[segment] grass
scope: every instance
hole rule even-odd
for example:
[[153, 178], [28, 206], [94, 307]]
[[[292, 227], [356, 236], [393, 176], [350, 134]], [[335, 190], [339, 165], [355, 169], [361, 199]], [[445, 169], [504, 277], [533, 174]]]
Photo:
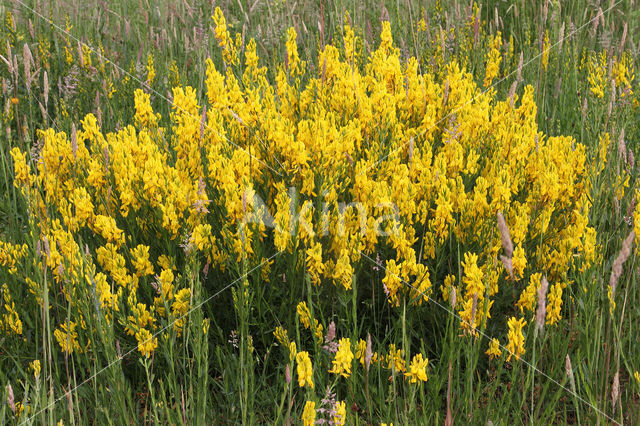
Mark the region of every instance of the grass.
[[[167, 2], [136, 1], [81, 3], [14, 0], [2, 4], [1, 61], [0, 240], [27, 247], [22, 255], [3, 246], [0, 255], [0, 283], [7, 285], [0, 307], [0, 421], [10, 424], [39, 423], [300, 423], [306, 402], [314, 402], [317, 419], [331, 420], [343, 401], [347, 424], [414, 423], [635, 423], [639, 417], [640, 371], [640, 305], [635, 243], [612, 287], [612, 269], [636, 220], [636, 168], [640, 88], [632, 73], [638, 67], [639, 19], [633, 1], [506, 2], [400, 1], [376, 4], [343, 1]], [[184, 250], [185, 237], [196, 232], [185, 216], [177, 237], [163, 223], [164, 212], [150, 205], [127, 215], [109, 199], [123, 195], [115, 174], [107, 175], [113, 191], [94, 194], [95, 211], [113, 218], [124, 234], [124, 252], [131, 275], [135, 268], [129, 250], [141, 244], [148, 246], [154, 274], [139, 277], [139, 290], [122, 294], [111, 311], [101, 305], [100, 272], [114, 295], [120, 284], [97, 252], [108, 240], [93, 224], [72, 232], [72, 241], [53, 243], [52, 219], [64, 217], [59, 202], [49, 198], [42, 208], [34, 208], [37, 195], [53, 191], [34, 184], [34, 193], [15, 182], [13, 147], [23, 151], [34, 174], [46, 139], [41, 130], [64, 132], [67, 147], [87, 114], [93, 113], [104, 136], [135, 124], [134, 90], [144, 89], [164, 131], [153, 137], [167, 164], [178, 167], [182, 147], [175, 144], [177, 116], [189, 123], [188, 102], [180, 112], [174, 86], [193, 86], [199, 105], [209, 105], [206, 128], [197, 109], [194, 139], [235, 143], [219, 152], [229, 161], [217, 167], [201, 146], [203, 167], [236, 172], [229, 184], [242, 179], [243, 150], [266, 162], [271, 171], [247, 161], [252, 186], [278, 222], [287, 186], [303, 186], [287, 149], [271, 136], [282, 130], [301, 136], [299, 116], [280, 103], [278, 112], [294, 117], [279, 129], [267, 115], [243, 124], [251, 114], [219, 112], [207, 99], [207, 61], [210, 57], [226, 82], [234, 75], [243, 90], [254, 86], [243, 79], [248, 64], [225, 61], [215, 33], [214, 6], [220, 6], [233, 39], [238, 34], [241, 53], [252, 38], [269, 87], [279, 87], [281, 69], [296, 98], [318, 78], [316, 105], [324, 103], [329, 61], [317, 59], [327, 45], [342, 46], [346, 23], [358, 36], [354, 66], [364, 72], [379, 45], [384, 21], [388, 21], [402, 67], [414, 56], [420, 73], [432, 75], [443, 110], [448, 106], [450, 63], [461, 63], [494, 107], [514, 93], [520, 106], [528, 84], [534, 88], [537, 145], [557, 136], [574, 137], [573, 146], [583, 144], [586, 161], [583, 184], [588, 202], [588, 225], [595, 230], [594, 260], [582, 263], [578, 248], [569, 254], [577, 259], [551, 280], [554, 254], [541, 248], [573, 225], [572, 206], [554, 213], [548, 233], [532, 231], [545, 208], [530, 211], [531, 234], [521, 242], [529, 259], [522, 279], [512, 281], [499, 263], [500, 291], [492, 300], [491, 319], [478, 322], [477, 335], [464, 335], [460, 308], [441, 290], [448, 275], [454, 276], [458, 302], [465, 300], [463, 278], [469, 276], [465, 253], [477, 252], [489, 286], [489, 252], [510, 255], [504, 248], [491, 251], [499, 232], [493, 215], [469, 242], [451, 230], [428, 257], [430, 226], [416, 226], [414, 248], [430, 279], [429, 300], [417, 305], [417, 277], [397, 280], [404, 289], [395, 307], [385, 294], [401, 273], [389, 273], [399, 245], [380, 241], [373, 251], [351, 252], [345, 276], [332, 279], [325, 273], [315, 286], [302, 224], [295, 225], [293, 245], [280, 251], [275, 230], [266, 229], [264, 239], [256, 238], [257, 228], [236, 227], [233, 212], [246, 217], [248, 200], [242, 195], [233, 203], [223, 187], [205, 178], [208, 214], [192, 216], [210, 227], [225, 260], [208, 259], [204, 249]], [[420, 168], [426, 136], [415, 134], [410, 146], [382, 116], [373, 116], [366, 150], [347, 151], [330, 166], [314, 170], [316, 194], [295, 199], [294, 212], [310, 202], [326, 269], [341, 272], [340, 253], [328, 254], [341, 244], [331, 221], [329, 235], [320, 235], [323, 189], [339, 188], [336, 202], [355, 202], [356, 167], [362, 160], [372, 181], [401, 183], [394, 161]], [[523, 315], [515, 305], [536, 272], [549, 276], [551, 285], [564, 283], [560, 321], [536, 332], [535, 312]], [[443, 112], [433, 136], [433, 152], [444, 151], [458, 128], [474, 132], [455, 119], [480, 107], [481, 99]], [[145, 357], [139, 346], [151, 342], [128, 332], [138, 302], [150, 309], [157, 346]], [[279, 326], [288, 331], [287, 340], [312, 356], [314, 389], [299, 385], [298, 361], [274, 334]], [[508, 359], [508, 318], [526, 317], [523, 357]], [[334, 346], [347, 337], [356, 358], [347, 377], [336, 374]], [[287, 55], [287, 29], [294, 27], [298, 52], [308, 71], [295, 79]], [[500, 31], [500, 66], [490, 88], [484, 84], [490, 49]], [[417, 353], [428, 359], [427, 380], [411, 384], [405, 374]], [[76, 325], [80, 347], [69, 354], [54, 332]], [[482, 159], [495, 157], [492, 135], [478, 132], [482, 167], [493, 168]], [[502, 355], [492, 360], [484, 353], [495, 336], [502, 344]], [[101, 158], [107, 171], [117, 163], [116, 143]], [[464, 177], [462, 192], [473, 193], [479, 173]], [[425, 201], [430, 219], [440, 204], [437, 191]], [[358, 361], [358, 341], [372, 345], [359, 351], [386, 361]], [[334, 106], [334, 122], [347, 125], [353, 117]], [[60, 265], [47, 264], [51, 251], [66, 251], [77, 254], [63, 255]], [[422, 117], [408, 115], [397, 122], [419, 129]], [[181, 289], [188, 290], [186, 309], [173, 308]], [[87, 178], [77, 169], [55, 188]], [[473, 314], [489, 312], [488, 298], [476, 300]], [[418, 200], [431, 186], [404, 187]], [[172, 299], [159, 297], [163, 283], [172, 282]], [[20, 334], [11, 328], [13, 310], [22, 322]], [[514, 193], [509, 210], [527, 199]], [[322, 326], [323, 339], [314, 338], [315, 320]], [[358, 225], [356, 214], [346, 216], [347, 227]], [[305, 325], [302, 301], [307, 305], [311, 329]], [[86, 143], [95, 159], [99, 141]], [[457, 209], [453, 220], [464, 223], [464, 212]], [[619, 84], [625, 71], [630, 84], [626, 89]], [[72, 270], [91, 279], [77, 281]], [[150, 60], [156, 77], [148, 81]], [[265, 99], [269, 89], [263, 85], [258, 92]], [[287, 96], [275, 89], [278, 102]], [[313, 120], [315, 133], [324, 124]], [[30, 363], [39, 360], [37, 375]], [[337, 336], [329, 340], [331, 323]]]

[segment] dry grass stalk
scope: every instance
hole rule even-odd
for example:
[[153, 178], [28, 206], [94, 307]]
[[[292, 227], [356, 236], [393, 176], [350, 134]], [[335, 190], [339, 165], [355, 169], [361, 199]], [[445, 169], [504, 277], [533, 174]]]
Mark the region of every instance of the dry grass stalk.
[[27, 92], [30, 93], [31, 91], [32, 75], [31, 71], [32, 55], [27, 43], [25, 43], [23, 49], [23, 56], [25, 79], [25, 84], [27, 88]]
[[71, 136], [72, 149], [74, 160], [76, 159], [76, 158], [78, 146], [77, 139], [77, 130], [75, 124], [75, 123], [73, 125], [72, 123]]
[[345, 151], [345, 155], [350, 164], [351, 168], [352, 167], [354, 166], [354, 162], [352, 158], [347, 151], [346, 153]]
[[368, 372], [371, 364], [373, 355], [372, 348], [372, 343], [370, 334], [368, 332], [367, 336], [367, 340], [365, 352], [365, 364], [367, 372]]
[[414, 140], [412, 136], [409, 142], [409, 152], [408, 154], [409, 170], [411, 170], [413, 153], [414, 145]]
[[623, 32], [620, 43], [619, 47], [619, 51], [621, 55], [622, 54], [624, 50], [624, 45], [625, 45], [628, 28], [626, 21], [623, 26]]
[[620, 133], [618, 140], [618, 150], [619, 158], [623, 160], [626, 165], [628, 163], [627, 154], [626, 144], [624, 139], [625, 135], [625, 131], [623, 127]]
[[15, 414], [16, 409], [15, 404], [15, 399], [13, 391], [11, 384], [7, 384], [7, 402], [13, 414]]
[[560, 93], [561, 93], [562, 83], [562, 77], [559, 77], [556, 85], [556, 89], [554, 95], [554, 99], [557, 99]]
[[471, 317], [471, 321], [469, 325], [470, 327], [474, 328], [473, 332], [474, 330], [475, 332], [475, 319], [477, 308], [478, 302], [478, 298], [477, 293], [474, 293], [473, 297], [472, 308]]
[[512, 257], [513, 251], [513, 245], [510, 236], [509, 230], [505, 219], [502, 213], [498, 211], [497, 215], [498, 227], [501, 237], [502, 242], [502, 246], [505, 251], [506, 256]]
[[[592, 21], [592, 25], [591, 32], [592, 32], [594, 36], [596, 32], [600, 23], [600, 18], [602, 17], [603, 19], [603, 12], [601, 8], [599, 6], [596, 16]], [[604, 23], [603, 21], [603, 25], [604, 27]]]
[[43, 80], [43, 93], [45, 108], [49, 107], [48, 106], [48, 100], [50, 87], [49, 86], [48, 75], [46, 71], [44, 71]]
[[450, 87], [449, 84], [449, 79], [447, 78], [444, 89], [443, 100], [442, 104], [443, 108], [446, 107], [448, 100]]
[[612, 411], [615, 413], [616, 406], [618, 402], [619, 398], [619, 371], [616, 371], [613, 381], [611, 393], [612, 403]]
[[573, 382], [574, 382], [572, 366], [570, 358], [568, 354], [566, 354], [565, 363], [565, 367], [566, 373], [572, 384], [572, 388], [573, 386]]
[[513, 280], [514, 276], [513, 277], [513, 272], [512, 259], [503, 255], [501, 255], [501, 260], [505, 268], [508, 272], [511, 279]]
[[522, 81], [523, 77], [522, 79], [523, 58], [523, 52], [521, 51], [518, 64], [516, 80], [519, 82]]
[[619, 279], [622, 273], [622, 269], [623, 265], [630, 255], [633, 244], [635, 237], [635, 232], [632, 230], [624, 241], [622, 248], [616, 259], [613, 264], [612, 271], [610, 279], [610, 283], [612, 298], [615, 293], [616, 287]]
[[45, 253], [49, 259], [50, 257], [51, 259], [50, 245], [47, 237], [44, 237], [44, 245]]
[[11, 47], [8, 41], [7, 42], [7, 56], [5, 57], [1, 55], [0, 54], [0, 59], [7, 65], [9, 74], [13, 75], [14, 74], [13, 69], [13, 64], [11, 52]]
[[518, 80], [516, 79], [512, 84], [509, 90], [507, 97], [510, 101], [510, 104], [511, 108], [514, 108], [514, 97], [516, 89], [518, 84]]
[[501, 212], [497, 213], [498, 228], [501, 236], [502, 244], [505, 254], [500, 256], [501, 260], [513, 281], [513, 273], [512, 260], [513, 248], [513, 244], [510, 237], [509, 230], [504, 217]]
[[449, 362], [448, 382], [447, 389], [447, 408], [445, 422], [445, 426], [453, 426], [453, 418], [451, 410], [451, 377], [452, 365], [450, 360]]
[[634, 195], [630, 203], [626, 216], [628, 217], [632, 217], [634, 211], [636, 206], [637, 199], [637, 195], [634, 194]]
[[536, 326], [540, 334], [543, 330], [546, 316], [546, 296], [549, 284], [546, 276], [543, 276], [541, 282], [540, 286], [537, 291], [538, 299], [538, 304], [536, 314]]
[[203, 109], [201, 117], [200, 130], [200, 141], [199, 146], [202, 147], [203, 137], [204, 137], [204, 133], [206, 122], [206, 117], [207, 109], [206, 104], [203, 108]]
[[455, 287], [452, 286], [451, 289], [451, 305], [452, 309], [456, 309], [455, 308], [457, 300], [457, 295]]
[[610, 105], [613, 105], [609, 107], [612, 108], [614, 105], [615, 107], [616, 99], [616, 83], [615, 79], [611, 79], [611, 97], [612, 97]]
[[82, 45], [79, 41], [77, 46], [79, 62], [80, 66], [84, 66], [84, 57], [83, 52]]

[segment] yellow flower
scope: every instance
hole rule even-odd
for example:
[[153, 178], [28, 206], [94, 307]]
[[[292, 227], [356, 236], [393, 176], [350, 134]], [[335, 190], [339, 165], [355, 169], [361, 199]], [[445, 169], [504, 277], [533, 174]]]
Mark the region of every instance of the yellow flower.
[[150, 85], [152, 84], [155, 78], [156, 73], [155, 71], [153, 55], [152, 54], [148, 54], [147, 63], [147, 71], [148, 73], [146, 82], [149, 86]]
[[210, 238], [212, 234], [212, 229], [210, 224], [198, 224], [194, 229], [192, 233], [190, 241], [193, 246], [197, 249], [201, 251], [210, 250], [212, 246], [211, 240]]
[[387, 356], [388, 369], [392, 369], [396, 372], [404, 373], [406, 370], [406, 363], [404, 359], [404, 350], [400, 349], [396, 349], [396, 345], [392, 343], [389, 347], [389, 353]]
[[400, 277], [400, 269], [396, 264], [395, 260], [391, 259], [386, 262], [385, 272], [385, 276], [382, 281], [385, 289], [385, 292], [388, 296], [388, 302], [395, 306], [398, 306], [399, 300], [397, 295], [398, 291], [402, 288], [402, 281]]
[[444, 282], [444, 284], [440, 286], [440, 289], [442, 294], [443, 300], [448, 303], [451, 296], [451, 291], [455, 282], [456, 277], [453, 275], [449, 274], [445, 277]]
[[112, 216], [96, 215], [94, 226], [94, 231], [99, 234], [103, 237], [109, 242], [115, 243], [119, 246], [124, 240], [123, 231], [118, 228], [115, 220]]
[[33, 178], [30, 174], [29, 168], [26, 161], [26, 155], [19, 150], [21, 149], [14, 147], [10, 152], [14, 162], [14, 186], [18, 187], [22, 185], [26, 185], [32, 182]]
[[549, 59], [550, 47], [550, 43], [549, 34], [548, 30], [546, 30], [542, 48], [542, 51], [543, 49], [541, 61], [542, 61], [542, 65], [545, 71], [547, 70], [548, 63]]
[[521, 313], [524, 313], [525, 309], [527, 311], [533, 312], [537, 305], [537, 292], [540, 285], [541, 277], [541, 273], [537, 273], [531, 275], [529, 284], [521, 294], [519, 299], [516, 305], [520, 310]]
[[215, 24], [215, 36], [219, 46], [222, 50], [224, 62], [234, 66], [238, 61], [237, 48], [231, 39], [231, 36], [227, 28], [226, 20], [220, 7], [216, 7], [212, 18]]
[[64, 353], [70, 354], [74, 351], [82, 352], [79, 344], [77, 339], [78, 335], [76, 331], [76, 323], [72, 321], [68, 323], [61, 324], [59, 329], [54, 330], [54, 335], [59, 345]]
[[515, 249], [513, 253], [512, 264], [513, 275], [515, 280], [519, 280], [522, 278], [527, 262], [524, 249], [519, 245]]
[[464, 271], [464, 276], [462, 281], [465, 285], [465, 299], [470, 300], [476, 295], [479, 301], [484, 299], [484, 294], [485, 286], [483, 280], [483, 273], [477, 264], [478, 256], [473, 253], [464, 253], [464, 261], [462, 264]]
[[328, 371], [335, 374], [339, 374], [346, 378], [350, 377], [351, 371], [351, 364], [354, 356], [351, 350], [351, 344], [349, 338], [343, 338], [339, 340], [339, 347], [335, 357], [333, 361], [333, 368]]
[[180, 336], [184, 325], [186, 321], [186, 316], [189, 310], [190, 304], [191, 295], [191, 291], [189, 288], [185, 288], [178, 291], [175, 296], [175, 300], [172, 305], [172, 312], [174, 319], [173, 325], [176, 332], [178, 336]]
[[506, 361], [510, 361], [513, 355], [518, 361], [525, 352], [524, 345], [524, 337], [522, 331], [522, 329], [527, 322], [522, 318], [516, 320], [515, 316], [508, 319], [509, 332], [508, 333], [508, 338], [509, 340], [506, 348], [509, 353]]
[[0, 318], [0, 328], [4, 324], [5, 331], [8, 335], [12, 331], [17, 335], [22, 335], [22, 323], [15, 308], [15, 304], [11, 298], [7, 284], [3, 284], [2, 287], [3, 299], [4, 303], [3, 305], [5, 312]]
[[587, 64], [588, 73], [587, 80], [589, 84], [591, 93], [598, 98], [603, 98], [608, 85], [607, 82], [608, 63], [606, 50], [603, 50], [599, 56], [594, 53], [589, 56]]
[[299, 59], [298, 51], [296, 41], [297, 35], [295, 29], [291, 26], [287, 31], [287, 40], [286, 44], [287, 52], [287, 62], [289, 71], [291, 75], [296, 76], [302, 75], [304, 73], [305, 63]]
[[341, 426], [345, 424], [346, 420], [346, 405], [344, 401], [338, 401], [336, 404], [335, 409], [335, 413], [333, 416], [333, 424], [336, 425]]
[[41, 364], [39, 360], [35, 360], [31, 362], [29, 366], [32, 371], [33, 371], [35, 379], [36, 377], [37, 379], [40, 375], [41, 371]]
[[155, 350], [158, 346], [158, 342], [157, 338], [152, 336], [148, 330], [143, 328], [138, 331], [135, 336], [138, 342], [138, 349], [142, 356], [148, 358]]
[[557, 323], [561, 318], [562, 299], [563, 287], [562, 283], [557, 283], [552, 285], [547, 296], [546, 319], [546, 325], [553, 325]]
[[632, 84], [635, 77], [633, 67], [633, 63], [628, 53], [624, 53], [613, 65], [612, 75], [616, 85], [616, 87], [620, 89], [620, 96], [622, 97], [634, 94], [633, 93]]
[[427, 381], [426, 368], [428, 364], [428, 359], [423, 359], [423, 355], [419, 353], [414, 356], [410, 365], [410, 371], [405, 374], [406, 377], [409, 377], [411, 383], [416, 383], [420, 381]]
[[307, 401], [305, 404], [302, 416], [303, 426], [313, 426], [315, 422], [316, 418], [315, 402], [311, 401]]
[[302, 301], [297, 305], [297, 309], [296, 310], [300, 321], [305, 328], [305, 329], [309, 329], [310, 327], [310, 312], [306, 304], [306, 302]]
[[276, 339], [281, 345], [285, 346], [289, 344], [289, 340], [287, 330], [280, 326], [278, 326], [273, 333]]
[[312, 365], [308, 352], [304, 351], [297, 353], [296, 357], [298, 378], [298, 382], [300, 387], [307, 385], [312, 389], [314, 388], [313, 376], [313, 372]]
[[322, 261], [322, 246], [319, 242], [315, 242], [311, 247], [306, 250], [306, 258], [307, 266], [309, 274], [312, 284], [316, 285], [320, 284], [320, 277], [323, 272], [325, 267]]
[[158, 283], [159, 287], [160, 295], [163, 299], [167, 301], [171, 301], [174, 297], [173, 291], [174, 289], [174, 275], [171, 269], [163, 269], [160, 274], [158, 278]]
[[499, 358], [502, 354], [499, 341], [495, 338], [493, 338], [490, 343], [489, 347], [485, 353], [491, 359], [495, 358]]
[[500, 66], [502, 59], [499, 49], [502, 43], [501, 38], [501, 32], [498, 31], [496, 35], [492, 41], [491, 49], [486, 56], [486, 69], [484, 83], [483, 81], [485, 87], [489, 87], [494, 79], [498, 76], [499, 72]]
[[353, 270], [349, 259], [348, 250], [343, 249], [333, 272], [333, 276], [334, 282], [340, 283], [347, 290], [351, 289], [352, 282], [352, 278]]
[[74, 190], [73, 197], [73, 201], [75, 209], [75, 217], [78, 221], [79, 225], [83, 226], [89, 220], [93, 217], [94, 211], [94, 206], [92, 202], [91, 197], [87, 191], [86, 187], [79, 187]]
[[126, 317], [128, 322], [125, 327], [125, 331], [130, 335], [134, 335], [141, 329], [148, 326], [153, 326], [155, 319], [147, 308], [146, 304], [140, 303], [135, 303], [134, 299], [130, 299], [130, 308], [133, 314]]
[[153, 274], [154, 271], [151, 263], [149, 260], [149, 246], [144, 245], [140, 244], [130, 251], [132, 259], [132, 263], [136, 271], [137, 276], [141, 277]]
[[293, 341], [288, 344], [289, 354], [289, 358], [291, 362], [293, 362], [297, 355], [297, 346], [295, 341]]
[[160, 114], [154, 114], [150, 101], [150, 95], [144, 92], [140, 89], [136, 89], [134, 93], [135, 121], [139, 128], [153, 128], [157, 127], [158, 122], [161, 118]]

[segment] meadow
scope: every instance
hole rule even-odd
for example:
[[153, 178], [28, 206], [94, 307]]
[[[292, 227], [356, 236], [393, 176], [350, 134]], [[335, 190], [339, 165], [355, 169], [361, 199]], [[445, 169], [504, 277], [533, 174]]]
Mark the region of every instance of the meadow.
[[636, 264], [640, 234], [636, 158], [640, 133], [640, 80], [634, 76], [640, 57], [640, 9], [634, 0], [503, 1], [399, 0], [386, 2], [262, 0], [102, 1], [5, 0], [0, 9], [0, 424], [397, 424], [637, 424], [640, 420], [640, 268]]

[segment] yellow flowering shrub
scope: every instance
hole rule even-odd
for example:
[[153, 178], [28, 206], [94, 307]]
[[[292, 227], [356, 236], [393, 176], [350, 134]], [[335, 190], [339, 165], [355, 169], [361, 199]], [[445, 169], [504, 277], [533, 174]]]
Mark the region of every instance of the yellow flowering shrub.
[[[402, 52], [394, 41], [389, 22], [383, 21], [379, 44], [366, 53], [358, 34], [350, 25], [307, 62], [301, 59], [296, 29], [286, 30], [282, 63], [270, 70], [262, 66], [255, 42], [235, 33], [219, 7], [212, 15], [213, 33], [224, 67], [207, 58], [203, 93], [183, 85], [174, 63], [169, 72], [171, 107], [163, 116], [154, 110], [149, 88], [163, 80], [151, 54], [146, 58], [145, 86], [126, 95], [133, 115], [114, 132], [104, 132], [95, 114], [88, 114], [67, 133], [54, 129], [39, 130], [38, 161], [28, 162], [28, 153], [13, 148], [14, 182], [28, 203], [34, 246], [0, 242], [0, 264], [16, 277], [25, 258], [33, 269], [46, 271], [49, 282], [24, 277], [27, 298], [44, 309], [43, 293], [48, 290], [66, 303], [71, 320], [56, 311], [52, 319], [55, 339], [63, 355], [91, 351], [83, 320], [97, 316], [113, 327], [114, 335], [146, 359], [174, 342], [188, 348], [190, 314], [209, 296], [217, 296], [227, 278], [242, 276], [242, 290], [233, 293], [233, 305], [239, 313], [255, 294], [283, 303], [276, 315], [298, 316], [291, 338], [281, 324], [271, 329], [291, 368], [295, 365], [298, 383], [310, 397], [321, 372], [343, 382], [375, 366], [414, 384], [428, 381], [428, 356], [389, 340], [379, 353], [357, 335], [339, 338], [317, 305], [379, 307], [393, 319], [409, 308], [421, 313], [435, 308], [431, 300], [450, 306], [460, 338], [471, 340], [492, 321], [507, 325], [507, 360], [525, 355], [526, 318], [535, 313], [542, 276], [551, 282], [546, 301], [546, 325], [562, 321], [563, 291], [572, 284], [569, 271], [589, 266], [595, 259], [595, 230], [589, 224], [588, 161], [584, 145], [570, 136], [547, 136], [538, 128], [534, 88], [526, 85], [509, 99], [500, 99], [492, 85], [513, 56], [513, 42], [504, 43], [500, 32], [490, 38], [482, 79], [472, 76], [464, 61], [444, 61], [446, 31], [439, 32], [440, 54], [429, 67]], [[620, 90], [632, 95], [633, 69], [624, 55], [614, 61], [610, 78], [605, 74], [606, 54], [587, 58], [589, 94], [603, 99], [612, 78]], [[0, 331], [21, 336], [23, 327], [16, 301], [3, 285]], [[607, 164], [610, 134], [602, 134], [599, 149], [600, 168]], [[86, 69], [97, 64], [96, 54], [82, 45], [78, 52]], [[512, 246], [506, 247], [496, 224], [499, 214], [505, 218]], [[301, 418], [308, 425], [316, 421], [315, 401], [308, 400]], [[485, 353], [492, 358], [501, 358], [500, 340], [492, 339]], [[345, 423], [345, 401], [337, 403], [333, 423]], [[542, 64], [546, 71], [549, 61], [549, 33], [542, 42]], [[505, 318], [493, 306], [509, 306], [521, 316]], [[202, 278], [206, 294], [197, 294], [190, 282]], [[629, 182], [621, 175], [619, 184], [620, 200]], [[309, 298], [292, 308], [300, 293]], [[634, 214], [635, 227], [640, 230], [640, 214]], [[418, 32], [425, 32], [426, 23], [421, 19]], [[254, 281], [249, 272], [261, 268]]]

